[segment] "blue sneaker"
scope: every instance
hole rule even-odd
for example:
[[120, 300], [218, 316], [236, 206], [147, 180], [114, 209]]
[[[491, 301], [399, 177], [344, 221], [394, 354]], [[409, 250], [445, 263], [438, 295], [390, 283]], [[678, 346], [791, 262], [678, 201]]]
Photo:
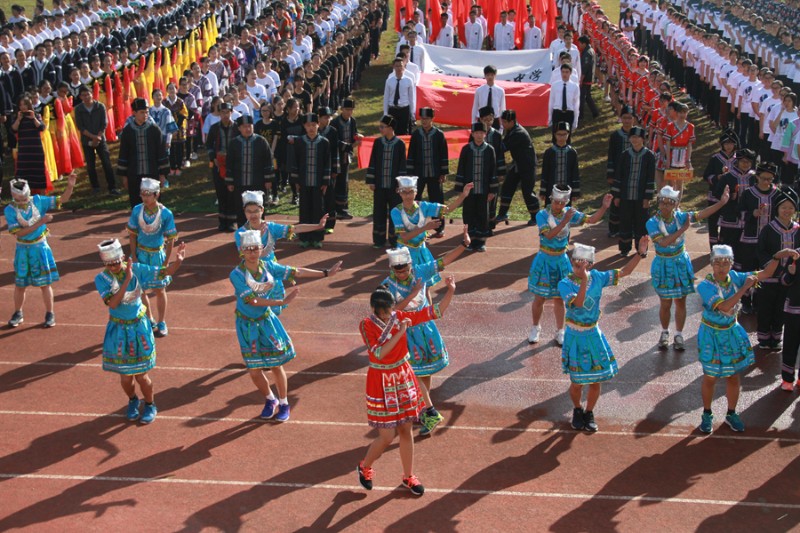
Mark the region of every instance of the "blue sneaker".
[[265, 403], [264, 407], [260, 415], [260, 419], [270, 419], [274, 417], [278, 409], [278, 399], [267, 399]]
[[274, 418], [277, 422], [284, 422], [289, 420], [290, 416], [290, 406], [287, 404], [280, 404], [278, 407], [278, 411]]
[[140, 422], [143, 424], [148, 424], [152, 423], [155, 419], [157, 414], [157, 408], [155, 404], [146, 404], [141, 417]]
[[133, 397], [135, 398], [130, 399], [126, 412], [126, 416], [127, 420], [131, 421], [135, 421], [139, 419], [139, 413], [140, 401], [137, 397]]
[[168, 334], [168, 328], [166, 324], [166, 322], [162, 321], [157, 324], [157, 329], [161, 337], [166, 337]]
[[731, 429], [736, 432], [742, 432], [745, 430], [745, 426], [737, 413], [733, 412], [726, 415], [725, 423], [730, 426]]
[[701, 423], [699, 428], [702, 433], [709, 434], [713, 431], [713, 414], [704, 412], [702, 414]]

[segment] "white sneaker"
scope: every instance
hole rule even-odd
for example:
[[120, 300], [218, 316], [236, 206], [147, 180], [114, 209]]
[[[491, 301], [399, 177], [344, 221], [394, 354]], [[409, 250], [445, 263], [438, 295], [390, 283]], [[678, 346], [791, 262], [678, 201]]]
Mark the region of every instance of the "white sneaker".
[[192, 152], [190, 155], [190, 160], [197, 160], [198, 158], [198, 154], [196, 152]]
[[668, 348], [669, 344], [669, 332], [662, 332], [659, 339], [658, 344], [658, 348], [660, 349], [664, 349]]
[[191, 167], [191, 162], [189, 160], [185, 160], [183, 164], [183, 168], [187, 168], [187, 169]]
[[540, 333], [541, 329], [540, 326], [534, 325], [531, 329], [529, 334], [528, 341], [531, 344], [538, 343], [540, 339]]
[[685, 343], [684, 339], [682, 335], [675, 335], [674, 339], [673, 348], [678, 351], [681, 351], [685, 350]]
[[563, 346], [564, 343], [565, 331], [564, 329], [559, 329], [556, 334], [555, 341], [558, 346]]
[[611, 102], [611, 100], [610, 96], [605, 96], [604, 99], [605, 102]]

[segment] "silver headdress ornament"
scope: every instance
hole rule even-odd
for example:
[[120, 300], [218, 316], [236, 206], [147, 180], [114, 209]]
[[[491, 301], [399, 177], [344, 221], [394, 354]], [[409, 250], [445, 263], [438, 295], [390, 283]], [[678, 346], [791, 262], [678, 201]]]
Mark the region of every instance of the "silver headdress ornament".
[[31, 192], [29, 185], [27, 180], [21, 179], [13, 179], [10, 181], [11, 191], [12, 196], [15, 200], [22, 201], [26, 201], [30, 198]]
[[731, 247], [727, 245], [713, 245], [711, 253], [711, 262], [718, 260], [723, 260], [733, 262], [734, 260], [734, 256], [733, 251]]
[[567, 186], [554, 186], [551, 193], [551, 200], [556, 201], [564, 202], [568, 202], [570, 199], [572, 191], [571, 187]]
[[101, 242], [98, 246], [101, 259], [105, 264], [115, 263], [123, 260], [124, 254], [122, 246], [118, 239], [110, 239]]
[[264, 191], [246, 191], [242, 193], [242, 199], [243, 205], [255, 204], [263, 208], [264, 202]]
[[680, 198], [680, 192], [669, 185], [665, 186], [659, 191], [658, 196], [659, 199], [664, 199], [672, 201], [677, 203]]
[[241, 233], [241, 237], [240, 246], [241, 249], [254, 248], [259, 248], [263, 246], [262, 241], [262, 233], [258, 230], [248, 230]]
[[418, 177], [414, 176], [398, 176], [396, 179], [398, 183], [398, 189], [416, 189], [417, 185]]
[[160, 193], [160, 183], [158, 180], [151, 178], [142, 178], [140, 186], [140, 191], [155, 193]]
[[400, 248], [387, 250], [387, 254], [389, 258], [390, 267], [409, 264], [412, 262], [411, 256], [409, 250], [405, 246]]
[[572, 255], [572, 259], [578, 261], [586, 261], [594, 264], [595, 258], [595, 247], [591, 246], [584, 245], [576, 243], [573, 250]]

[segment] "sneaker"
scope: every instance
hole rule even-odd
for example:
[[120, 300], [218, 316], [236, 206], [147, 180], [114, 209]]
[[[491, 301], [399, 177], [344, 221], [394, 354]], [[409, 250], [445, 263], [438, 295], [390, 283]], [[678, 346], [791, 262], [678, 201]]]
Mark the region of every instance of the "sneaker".
[[150, 317], [149, 320], [151, 324], [152, 329], [154, 333], [158, 331], [158, 325], [154, 319], [155, 318]]
[[501, 222], [505, 222], [507, 225], [509, 221], [509, 218], [507, 214], [502, 214], [504, 215], [499, 215], [495, 218], [495, 222], [499, 224]]
[[341, 210], [343, 211], [338, 211], [336, 214], [336, 218], [342, 220], [350, 220], [354, 218], [353, 215], [346, 210]]
[[167, 325], [165, 321], [164, 321], [157, 323], [157, 328], [159, 333], [161, 337], [166, 337], [168, 334], [168, 329]]
[[702, 433], [709, 434], [713, 431], [713, 414], [704, 412], [702, 413], [701, 422], [699, 428]]
[[573, 413], [571, 425], [573, 429], [578, 430], [583, 430], [585, 425], [584, 418], [584, 410], [580, 407], [576, 407], [573, 409]]
[[742, 432], [746, 429], [741, 419], [737, 413], [733, 412], [726, 415], [725, 423], [735, 432]]
[[584, 425], [583, 429], [589, 432], [594, 432], [598, 431], [598, 426], [595, 421], [594, 416], [592, 411], [585, 411], [583, 418]]
[[128, 421], [135, 421], [139, 419], [139, 414], [140, 401], [137, 396], [129, 400], [128, 406], [126, 412], [126, 417]]
[[743, 302], [742, 305], [741, 311], [743, 314], [747, 314], [749, 315], [754, 313], [754, 310], [751, 303], [747, 302]]
[[118, 189], [114, 188], [109, 191], [109, 195], [113, 197], [116, 197], [121, 196], [122, 192]]
[[422, 496], [424, 493], [424, 487], [419, 481], [416, 476], [412, 475], [406, 478], [403, 478], [402, 484], [412, 492], [416, 496]]
[[163, 188], [166, 189], [168, 189], [170, 186], [169, 180], [165, 179], [164, 182]]
[[669, 333], [665, 331], [661, 333], [661, 334], [657, 345], [659, 349], [667, 349], [669, 345]]
[[371, 245], [371, 247], [372, 249], [381, 250], [386, 246], [384, 245], [378, 244], [375, 244]]
[[311, 246], [311, 242], [309, 241], [300, 241], [299, 244], [300, 247], [304, 249], [306, 249], [310, 247]]
[[191, 167], [191, 162], [188, 160], [183, 162], [183, 168], [187, 168], [187, 169]]
[[287, 404], [280, 404], [278, 407], [278, 411], [274, 418], [277, 422], [284, 422], [289, 420], [290, 416], [290, 406]]
[[480, 253], [486, 252], [486, 246], [483, 244], [477, 244], [479, 245], [474, 245], [470, 248], [474, 251], [477, 252], [482, 252]]
[[771, 350], [771, 346], [769, 342], [770, 341], [759, 341], [757, 345], [757, 348], [763, 350]]
[[678, 351], [684, 351], [685, 349], [685, 344], [684, 339], [682, 335], [675, 335], [673, 344], [673, 348]]
[[794, 383], [785, 381], [782, 380], [780, 388], [784, 391], [791, 392], [793, 391], [794, 387]]
[[610, 103], [611, 101], [611, 100], [610, 96], [605, 96], [603, 100], [604, 100], [604, 102]]
[[312, 241], [311, 243], [311, 247], [315, 249], [322, 249], [323, 245], [324, 244], [320, 241]]
[[94, 196], [97, 196], [101, 194], [101, 189], [98, 187], [92, 189], [92, 193], [90, 193]]
[[539, 343], [541, 328], [537, 324], [532, 327], [528, 337], [529, 344]]
[[630, 250], [620, 250], [619, 253], [620, 257], [625, 258], [630, 254]]
[[196, 152], [192, 152], [190, 155], [190, 160], [192, 160], [193, 161], [198, 159], [198, 154]]
[[8, 326], [12, 328], [16, 328], [17, 327], [24, 322], [23, 312], [20, 310], [14, 312], [11, 318], [8, 322]]
[[528, 222], [527, 221], [527, 226], [536, 226], [537, 224], [537, 222], [535, 218], [530, 218]]
[[770, 349], [773, 351], [781, 351], [782, 349], [782, 343], [781, 341], [776, 339], [772, 339], [769, 343]]
[[276, 194], [272, 199], [271, 203], [270, 201], [270, 206], [275, 207], [277, 207], [280, 203], [280, 199], [279, 195]]
[[326, 232], [324, 233], [329, 235], [334, 233], [334, 228], [327, 228], [324, 231]]
[[51, 328], [55, 326], [56, 325], [55, 316], [53, 312], [46, 312], [44, 322], [44, 327], [47, 328]]
[[140, 420], [141, 423], [146, 425], [152, 423], [155, 419], [158, 411], [156, 406], [153, 402], [152, 404], [146, 404], [141, 417]]
[[291, 204], [295, 206], [298, 206], [299, 204], [299, 198], [295, 193], [292, 198]]
[[565, 334], [565, 330], [563, 329], [559, 329], [556, 334], [555, 341], [558, 346], [563, 346], [564, 342]]
[[278, 409], [278, 399], [266, 399], [264, 407], [260, 415], [260, 419], [270, 419], [274, 417]]
[[431, 434], [440, 423], [444, 421], [444, 417], [439, 412], [434, 410], [432, 413], [430, 412], [423, 413], [425, 417], [420, 419], [423, 426], [419, 431], [419, 435], [423, 436]]
[[368, 490], [372, 490], [373, 486], [372, 480], [374, 475], [374, 472], [373, 468], [363, 467], [363, 460], [357, 467], [357, 472], [359, 477], [359, 481], [362, 487]]

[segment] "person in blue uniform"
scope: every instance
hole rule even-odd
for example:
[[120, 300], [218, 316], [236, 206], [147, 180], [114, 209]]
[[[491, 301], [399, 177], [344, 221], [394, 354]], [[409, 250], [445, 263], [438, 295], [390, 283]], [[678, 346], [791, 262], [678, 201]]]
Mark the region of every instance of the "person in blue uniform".
[[52, 284], [60, 279], [56, 263], [51, 249], [47, 241], [48, 230], [47, 225], [54, 217], [47, 212], [60, 208], [61, 204], [70, 200], [76, 181], [76, 173], [68, 175], [68, 183], [63, 195], [55, 196], [31, 195], [30, 186], [26, 180], [19, 179], [11, 180], [10, 184], [12, 201], [4, 210], [8, 232], [16, 238], [16, 244], [14, 260], [15, 283], [14, 296], [14, 312], [8, 324], [12, 328], [17, 327], [24, 322], [23, 308], [27, 286], [40, 287], [46, 311], [44, 325], [48, 328], [56, 326]]
[[[646, 256], [649, 239], [645, 235], [640, 241], [637, 254], [632, 257], [623, 268], [606, 271], [593, 270], [596, 248], [575, 243], [571, 260], [572, 272], [558, 283], [559, 294], [566, 307], [566, 329], [561, 359], [563, 372], [570, 377], [569, 394], [573, 404], [572, 428], [596, 433], [598, 428], [594, 418], [594, 409], [601, 393], [601, 383], [614, 377], [618, 371], [618, 366], [610, 345], [597, 324], [601, 313], [600, 302], [604, 288], [618, 284], [620, 279], [631, 274], [642, 258]], [[585, 409], [582, 405], [583, 386], [588, 386]]]
[[[122, 388], [129, 399], [126, 414], [128, 420], [148, 424], [154, 421], [158, 411], [154, 401], [154, 388], [149, 373], [156, 365], [156, 351], [153, 327], [141, 298], [144, 283], [174, 275], [185, 259], [185, 244], [181, 243], [176, 247], [175, 261], [166, 266], [153, 266], [126, 261], [122, 247], [117, 238], [101, 242], [98, 246], [101, 259], [106, 267], [95, 278], [95, 287], [109, 310], [109, 320], [105, 333], [103, 345], [103, 370], [119, 374]], [[142, 394], [145, 404], [140, 413], [141, 402], [136, 393], [137, 383]]]
[[678, 209], [681, 193], [668, 185], [662, 188], [658, 195], [658, 212], [646, 222], [647, 233], [654, 244], [656, 255], [651, 264], [651, 282], [660, 300], [659, 317], [662, 329], [658, 344], [658, 349], [666, 349], [669, 345], [669, 326], [671, 318], [673, 301], [675, 305], [675, 320], [676, 330], [673, 346], [675, 350], [681, 351], [685, 349], [683, 330], [686, 319], [686, 296], [694, 292], [694, 272], [691, 260], [684, 246], [684, 233], [689, 229], [691, 224], [705, 219], [719, 210], [726, 204], [730, 196], [729, 188], [725, 188], [718, 202], [698, 212], [693, 211], [685, 212]]
[[614, 197], [610, 194], [605, 195], [601, 208], [596, 212], [591, 217], [571, 207], [566, 207], [570, 201], [572, 190], [569, 186], [555, 185], [551, 190], [549, 206], [539, 211], [536, 216], [540, 240], [539, 249], [532, 262], [528, 278], [528, 290], [534, 294], [532, 305], [532, 317], [533, 325], [528, 337], [529, 344], [539, 342], [541, 329], [540, 324], [545, 301], [551, 298], [554, 302], [554, 311], [557, 331], [555, 339], [559, 346], [563, 345], [565, 332], [564, 327], [565, 308], [558, 291], [558, 283], [572, 271], [567, 253], [571, 228], [599, 222], [611, 204]]
[[[127, 227], [130, 241], [130, 261], [156, 267], [166, 266], [169, 262], [178, 233], [175, 224], [173, 212], [159, 202], [160, 190], [160, 181], [150, 178], [142, 178], [140, 186], [140, 195], [143, 202], [133, 208]], [[168, 276], [162, 279], [154, 279], [142, 283], [142, 300], [147, 308], [150, 320], [156, 325], [156, 329], [161, 337], [168, 335], [168, 328], [166, 323], [167, 299], [166, 289], [172, 279]], [[155, 314], [145, 291], [154, 290], [156, 302]]]
[[715, 386], [718, 379], [726, 379], [726, 394], [728, 406], [725, 421], [733, 431], [744, 432], [744, 425], [736, 410], [740, 392], [740, 374], [754, 363], [754, 354], [746, 331], [736, 320], [741, 307], [740, 300], [755, 284], [772, 276], [782, 259], [796, 260], [800, 255], [796, 250], [784, 249], [776, 253], [762, 271], [740, 272], [732, 270], [734, 256], [732, 248], [726, 245], [715, 245], [712, 250], [711, 259], [712, 272], [698, 284], [697, 291], [702, 300], [703, 312], [697, 338], [699, 359], [703, 369], [702, 394], [703, 410], [700, 427], [700, 431], [707, 434], [713, 432], [713, 415], [711, 410]]

